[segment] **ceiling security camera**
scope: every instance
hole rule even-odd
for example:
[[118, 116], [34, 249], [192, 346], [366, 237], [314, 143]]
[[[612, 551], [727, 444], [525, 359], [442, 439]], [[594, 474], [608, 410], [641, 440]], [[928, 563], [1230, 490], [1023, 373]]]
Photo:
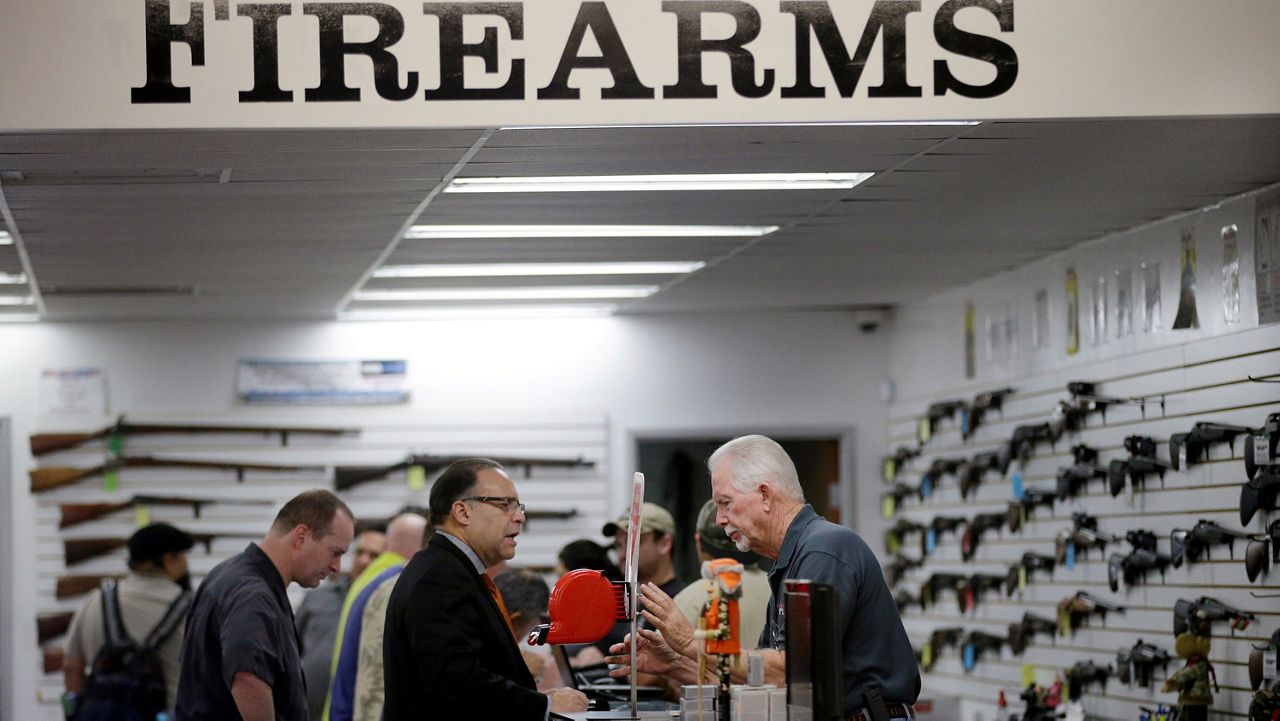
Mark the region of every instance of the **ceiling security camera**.
[[854, 322], [861, 331], [868, 334], [876, 332], [888, 319], [888, 312], [883, 309], [860, 309], [853, 311], [853, 318]]

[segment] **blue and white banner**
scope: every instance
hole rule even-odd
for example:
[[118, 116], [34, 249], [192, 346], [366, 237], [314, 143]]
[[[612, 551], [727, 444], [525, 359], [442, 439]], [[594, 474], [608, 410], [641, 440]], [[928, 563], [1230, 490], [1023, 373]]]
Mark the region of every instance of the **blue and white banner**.
[[370, 405], [407, 403], [410, 395], [407, 385], [406, 364], [405, 360], [300, 360], [278, 359], [241, 359], [237, 374], [237, 393], [241, 402], [251, 404], [297, 405]]

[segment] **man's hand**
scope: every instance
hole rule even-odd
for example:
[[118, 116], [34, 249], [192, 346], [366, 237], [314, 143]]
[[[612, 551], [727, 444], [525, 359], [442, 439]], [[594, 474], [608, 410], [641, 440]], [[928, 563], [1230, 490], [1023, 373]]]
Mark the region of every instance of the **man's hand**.
[[573, 713], [586, 711], [588, 704], [587, 697], [582, 693], [576, 690], [568, 688], [557, 688], [547, 692], [550, 702], [550, 710], [557, 713]]
[[[640, 629], [636, 660], [638, 673], [662, 676], [668, 676], [679, 671], [678, 666], [683, 657], [668, 646], [659, 633], [646, 629]], [[630, 675], [630, 645], [631, 637], [629, 633], [622, 643], [613, 645], [610, 649], [611, 656], [605, 658], [609, 664], [619, 666], [608, 673], [613, 677], [626, 677]]]
[[697, 643], [693, 634], [694, 629], [688, 620], [675, 604], [672, 598], [654, 584], [646, 583], [640, 587], [642, 602], [642, 614], [649, 625], [660, 632], [667, 646], [680, 655], [692, 659], [697, 656]]

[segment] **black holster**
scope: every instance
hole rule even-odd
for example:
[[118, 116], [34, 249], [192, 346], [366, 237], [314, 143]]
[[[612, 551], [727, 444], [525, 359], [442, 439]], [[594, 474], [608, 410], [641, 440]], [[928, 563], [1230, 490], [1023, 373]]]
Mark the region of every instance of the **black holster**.
[[869, 688], [866, 692], [867, 711], [871, 721], [889, 721], [889, 716], [883, 696], [882, 690], [877, 684]]

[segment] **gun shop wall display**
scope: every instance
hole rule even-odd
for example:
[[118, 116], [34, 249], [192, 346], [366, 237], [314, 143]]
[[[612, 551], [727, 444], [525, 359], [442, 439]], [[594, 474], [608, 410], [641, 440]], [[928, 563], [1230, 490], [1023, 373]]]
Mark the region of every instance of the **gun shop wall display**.
[[[1252, 196], [1198, 218], [1182, 218], [1101, 242], [926, 302], [902, 313], [909, 338], [896, 338], [899, 347], [945, 359], [961, 303], [972, 298], [979, 311], [1011, 302], [1033, 328], [1038, 290], [1073, 268], [1084, 278], [1117, 277], [1112, 270], [1133, 271], [1135, 285], [1158, 266], [1166, 293], [1147, 305], [1166, 314], [1150, 320], [1160, 333], [1122, 331], [1069, 355], [1074, 328], [1052, 338], [1046, 353], [1025, 347], [1015, 371], [983, 366], [972, 381], [961, 368], [918, 363], [899, 352], [892, 360], [895, 384], [912, 390], [890, 407], [890, 442], [885, 452], [881, 534], [863, 532], [878, 551], [924, 674], [925, 696], [962, 698], [961, 719], [992, 718], [1001, 690], [1017, 714], [1027, 685], [1063, 682], [1062, 699], [1078, 699], [1090, 719], [1133, 720], [1146, 708], [1177, 705], [1189, 660], [1204, 652], [1217, 678], [1209, 719], [1248, 719], [1256, 690], [1274, 687], [1280, 606], [1280, 326], [1259, 323], [1250, 294]], [[1223, 228], [1235, 224], [1231, 257], [1219, 257]], [[927, 320], [953, 300], [951, 319]], [[1237, 313], [1207, 313], [1225, 300]], [[1207, 272], [1226, 263], [1232, 273]], [[1206, 638], [1207, 652], [1190, 641]]]
[[[60, 661], [72, 615], [103, 578], [124, 575], [127, 539], [138, 526], [161, 521], [176, 525], [196, 538], [188, 559], [195, 584], [218, 563], [262, 537], [282, 503], [301, 491], [316, 487], [335, 490], [361, 520], [387, 519], [406, 505], [427, 506], [432, 481], [447, 464], [460, 457], [487, 456], [505, 464], [528, 508], [516, 566], [547, 570], [554, 566], [558, 550], [571, 540], [598, 537], [603, 523], [610, 518], [607, 475], [608, 424], [602, 412], [501, 413], [484, 416], [396, 416], [399, 421], [361, 426], [340, 423], [350, 411], [309, 409], [278, 413], [289, 422], [253, 424], [242, 415], [227, 417], [190, 416], [179, 420], [124, 416], [78, 432], [38, 433], [14, 442], [30, 443], [34, 465], [20, 482], [28, 487], [36, 508], [35, 585], [28, 590], [36, 613], [17, 622], [36, 625], [39, 648], [20, 655], [36, 666], [41, 718], [62, 718], [58, 701], [63, 689]], [[296, 603], [303, 591], [295, 585], [289, 589]]]

